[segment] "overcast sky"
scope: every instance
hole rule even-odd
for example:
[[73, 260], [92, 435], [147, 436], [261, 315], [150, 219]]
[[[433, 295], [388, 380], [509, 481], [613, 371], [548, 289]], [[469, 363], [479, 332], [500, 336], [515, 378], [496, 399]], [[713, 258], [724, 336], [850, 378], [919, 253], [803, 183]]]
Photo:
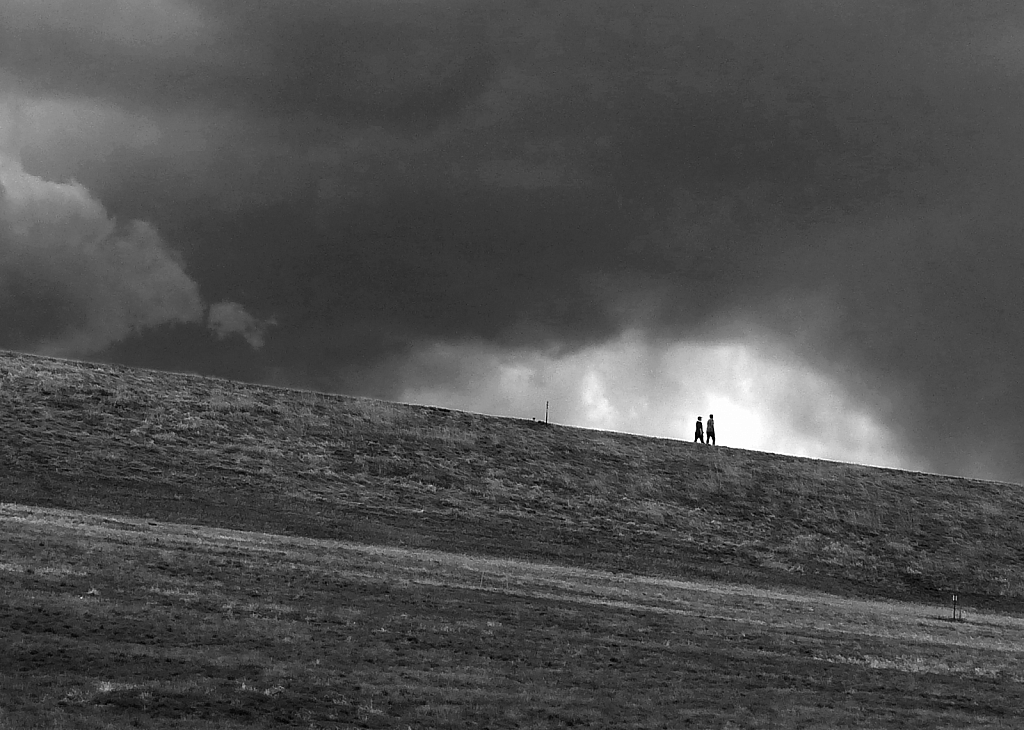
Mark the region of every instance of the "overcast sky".
[[0, 0], [0, 348], [163, 368], [541, 419], [546, 400], [558, 422], [691, 439], [695, 417], [714, 412], [721, 444], [1020, 482], [1024, 475], [1024, 12], [1018, 0], [743, 1], [326, 0]]

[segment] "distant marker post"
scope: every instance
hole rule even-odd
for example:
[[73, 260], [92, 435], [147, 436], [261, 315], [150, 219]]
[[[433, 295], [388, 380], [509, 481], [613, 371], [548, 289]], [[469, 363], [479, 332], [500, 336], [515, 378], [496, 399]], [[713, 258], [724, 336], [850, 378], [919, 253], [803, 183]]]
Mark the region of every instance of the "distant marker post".
[[549, 408], [549, 401], [546, 401], [545, 408], [545, 424], [549, 423], [548, 422]]

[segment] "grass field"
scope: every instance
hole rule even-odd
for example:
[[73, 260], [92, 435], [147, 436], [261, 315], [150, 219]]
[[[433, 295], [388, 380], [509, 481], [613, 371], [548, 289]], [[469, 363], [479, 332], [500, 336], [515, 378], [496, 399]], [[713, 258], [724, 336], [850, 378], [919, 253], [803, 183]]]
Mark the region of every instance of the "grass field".
[[[207, 379], [0, 353], [0, 632], [0, 728], [483, 727], [908, 728], [1021, 727], [1024, 706], [1024, 620], [1021, 613], [1024, 504], [1017, 486], [793, 458]], [[956, 587], [965, 599], [965, 621], [949, 621], [948, 592]]]
[[5, 561], [0, 570], [8, 589], [2, 619], [9, 632], [1, 681], [7, 726], [232, 728], [295, 725], [306, 727], [845, 727], [1019, 727], [1024, 699], [1024, 618], [972, 611], [963, 623], [954, 623], [937, 607], [698, 581], [685, 581], [430, 551], [178, 525], [69, 511], [1, 505], [0, 531]]

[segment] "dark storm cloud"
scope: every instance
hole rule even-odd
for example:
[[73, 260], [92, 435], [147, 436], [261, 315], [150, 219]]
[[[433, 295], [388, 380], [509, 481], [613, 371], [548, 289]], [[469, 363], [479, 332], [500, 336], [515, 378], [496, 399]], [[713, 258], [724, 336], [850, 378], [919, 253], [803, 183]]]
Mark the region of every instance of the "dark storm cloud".
[[[1019, 125], [1024, 73], [1024, 13], [1013, 3], [909, 2], [640, 2], [306, 2], [153, 2], [136, 5], [84, 0], [78, 4], [14, 2], [0, 32], [0, 64], [29, 121], [47, 117], [44, 99], [73, 111], [88, 105], [127, 124], [156, 129], [130, 144], [111, 140], [107, 121], [69, 138], [25, 131], [19, 148], [28, 168], [51, 177], [75, 176], [119, 215], [150, 221], [182, 252], [206, 299], [241, 301], [257, 321], [276, 318], [256, 361], [263, 378], [395, 394], [404, 354], [424, 343], [485, 341], [499, 346], [571, 350], [635, 327], [667, 341], [767, 329], [806, 360], [842, 381], [891, 420], [892, 428], [936, 469], [1021, 478], [1024, 465], [1014, 446], [1024, 434], [1021, 293], [1024, 172]], [[156, 332], [120, 345], [141, 358], [162, 348]], [[181, 358], [199, 342], [170, 347]]]
[[479, 92], [488, 79], [490, 63], [478, 13], [461, 5], [418, 3], [251, 2], [241, 13], [236, 3], [219, 1], [126, 3], [95, 0], [72, 4], [45, 1], [36, 3], [15, 2], [0, 32], [0, 63], [31, 91], [98, 98], [131, 108], [163, 111], [179, 108], [227, 108], [250, 115], [314, 116], [337, 122], [389, 124], [413, 128], [457, 110], [464, 101]]

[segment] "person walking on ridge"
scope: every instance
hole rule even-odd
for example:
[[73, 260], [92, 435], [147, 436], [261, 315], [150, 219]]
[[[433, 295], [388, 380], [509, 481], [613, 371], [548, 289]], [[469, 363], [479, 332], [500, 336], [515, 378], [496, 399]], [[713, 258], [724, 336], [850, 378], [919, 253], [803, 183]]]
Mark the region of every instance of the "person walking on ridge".
[[714, 425], [713, 414], [710, 414], [707, 424], [706, 431], [707, 443], [715, 445], [715, 427]]
[[704, 434], [703, 430], [702, 417], [698, 415], [697, 421], [695, 425], [695, 433], [694, 442], [704, 443]]

